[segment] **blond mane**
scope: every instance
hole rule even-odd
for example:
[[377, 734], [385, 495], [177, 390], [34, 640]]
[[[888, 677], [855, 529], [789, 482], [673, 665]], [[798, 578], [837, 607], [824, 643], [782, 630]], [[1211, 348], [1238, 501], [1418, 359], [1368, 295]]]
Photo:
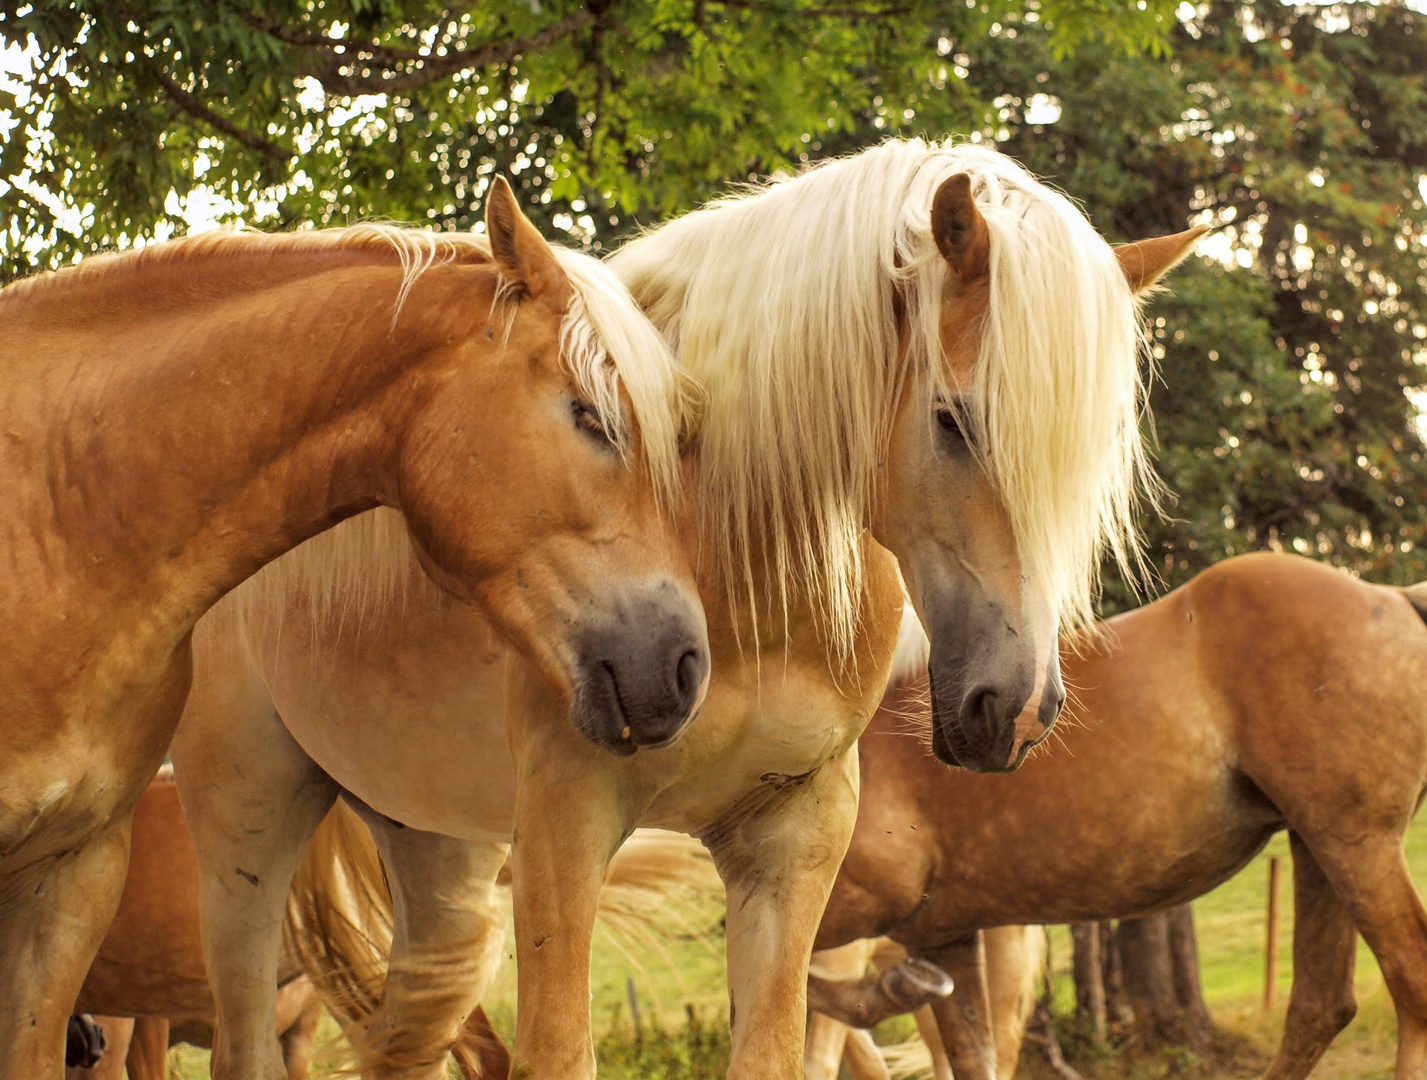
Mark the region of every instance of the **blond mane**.
[[1152, 484], [1138, 428], [1144, 398], [1139, 310], [1113, 252], [1072, 203], [996, 150], [966, 143], [889, 142], [734, 195], [651, 231], [622, 248], [610, 261], [707, 393], [700, 431], [702, 521], [731, 593], [753, 603], [759, 572], [772, 584], [767, 603], [786, 605], [798, 593], [812, 603], [846, 656], [856, 633], [864, 586], [860, 541], [900, 395], [909, 378], [927, 377], [939, 394], [949, 389], [938, 328], [947, 269], [932, 236], [929, 211], [936, 188], [951, 175], [966, 171], [991, 234], [990, 301], [972, 399], [979, 451], [1012, 519], [1022, 559], [1072, 627], [1091, 619], [1101, 554], [1107, 549], [1127, 567], [1136, 560], [1134, 502]]

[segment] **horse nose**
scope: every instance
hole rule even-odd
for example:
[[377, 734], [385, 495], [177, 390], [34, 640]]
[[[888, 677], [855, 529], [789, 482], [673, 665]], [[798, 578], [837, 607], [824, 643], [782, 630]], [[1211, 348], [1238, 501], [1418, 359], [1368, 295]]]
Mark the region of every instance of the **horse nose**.
[[624, 603], [619, 617], [605, 623], [586, 636], [583, 660], [585, 674], [574, 708], [579, 728], [596, 743], [622, 755], [667, 745], [677, 739], [701, 708], [707, 689], [711, 665], [705, 625], [698, 608], [677, 588], [662, 587]]
[[1054, 691], [1043, 694], [1037, 714], [1037, 718], [1041, 726], [1045, 731], [1049, 731], [1054, 725], [1063, 710], [1068, 695], [1062, 687], [1057, 686]]
[[707, 685], [710, 666], [707, 648], [684, 633], [676, 632], [667, 640], [613, 670], [617, 699], [625, 720], [620, 737], [638, 747], [657, 747], [669, 744], [679, 736], [701, 705]]

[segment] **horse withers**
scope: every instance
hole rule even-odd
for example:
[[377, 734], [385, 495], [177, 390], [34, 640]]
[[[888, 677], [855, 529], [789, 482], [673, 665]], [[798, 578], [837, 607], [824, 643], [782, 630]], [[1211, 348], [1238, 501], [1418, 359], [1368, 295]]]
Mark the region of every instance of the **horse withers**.
[[1073, 696], [1073, 721], [1062, 725], [1059, 745], [1033, 757], [1015, 776], [987, 777], [945, 770], [925, 751], [926, 676], [912, 672], [892, 687], [860, 744], [862, 797], [856, 831], [818, 935], [819, 948], [884, 934], [949, 972], [958, 988], [949, 1000], [931, 1006], [960, 1080], [992, 1080], [994, 1059], [975, 936], [979, 928], [1011, 924], [1064, 923], [1134, 916], [1182, 904], [1237, 873], [1279, 829], [1289, 829], [1295, 876], [1294, 981], [1284, 1036], [1267, 1076], [1272, 1080], [1302, 1080], [1354, 1012], [1355, 931], [1362, 933], [1378, 959], [1399, 1016], [1398, 1079], [1419, 1078], [1427, 1068], [1427, 914], [1408, 872], [1401, 844], [1427, 783], [1427, 589], [1382, 588], [1294, 555], [1255, 554], [1225, 560], [1159, 601], [1106, 622], [1096, 635], [1062, 645], [1062, 669]]
[[[599, 885], [611, 853], [638, 823], [695, 834], [708, 845], [729, 890], [728, 954], [734, 1013], [732, 1076], [787, 1077], [801, 1068], [807, 955], [855, 815], [855, 741], [880, 699], [901, 619], [900, 565], [936, 641], [941, 752], [976, 768], [1007, 769], [1045, 732], [1059, 705], [1056, 624], [1084, 606], [1101, 547], [1123, 543], [1140, 471], [1139, 294], [1189, 250], [1197, 231], [1112, 250], [1068, 200], [989, 148], [896, 141], [707, 208], [649, 233], [612, 260], [707, 393], [684, 466], [689, 499], [681, 533], [709, 611], [714, 676], [699, 720], [676, 745], [620, 753], [576, 724], [476, 611], [445, 599], [410, 573], [411, 544], [386, 513], [363, 516], [291, 553], [214, 614], [196, 638], [202, 668], [174, 747], [181, 791], [205, 869], [205, 920], [221, 1021], [255, 1038], [271, 1011], [243, 974], [252, 955], [277, 955], [275, 917], [302, 832], [286, 810], [322, 775], [349, 793], [378, 839], [396, 900], [392, 970], [373, 994], [362, 1059], [373, 1075], [438, 1076], [450, 1041], [482, 992], [496, 955], [492, 884], [512, 836], [520, 1004], [514, 1066], [521, 1076], [591, 1077], [596, 1069], [589, 1011], [589, 949]], [[227, 888], [236, 864], [262, 879], [249, 891]], [[959, 606], [982, 632], [975, 645], [951, 616]], [[962, 678], [973, 653], [985, 678]]]
[[[72, 1003], [122, 893], [131, 809], [162, 760], [191, 683], [190, 632], [203, 611], [265, 563], [343, 518], [383, 503], [402, 511], [419, 565], [445, 590], [473, 603], [534, 668], [580, 727], [616, 742], [664, 743], [688, 723], [706, 687], [707, 630], [688, 559], [671, 523], [689, 383], [625, 289], [594, 259], [549, 248], [498, 180], [487, 203], [487, 239], [372, 226], [271, 236], [219, 232], [84, 261], [80, 266], [12, 284], [0, 292], [0, 493], [8, 525], [0, 541], [0, 1015], [0, 1075], [58, 1078]], [[281, 1058], [243, 1033], [230, 1045], [220, 1031], [215, 1056], [247, 1074], [282, 1075]], [[276, 955], [251, 973], [272, 1023]], [[317, 773], [287, 815], [315, 826]], [[224, 888], [253, 888], [231, 865]], [[282, 877], [292, 865], [252, 870]]]

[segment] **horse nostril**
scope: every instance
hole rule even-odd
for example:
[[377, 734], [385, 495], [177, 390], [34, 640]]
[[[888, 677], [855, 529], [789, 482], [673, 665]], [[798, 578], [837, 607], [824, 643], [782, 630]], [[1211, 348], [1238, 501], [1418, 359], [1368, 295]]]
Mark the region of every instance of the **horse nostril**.
[[700, 653], [694, 649], [689, 649], [682, 654], [677, 664], [676, 677], [679, 694], [683, 701], [691, 701], [697, 694], [702, 681], [702, 665]]
[[994, 724], [996, 714], [997, 696], [993, 690], [981, 690], [968, 697], [965, 708], [965, 715], [969, 718], [976, 718], [988, 724]]

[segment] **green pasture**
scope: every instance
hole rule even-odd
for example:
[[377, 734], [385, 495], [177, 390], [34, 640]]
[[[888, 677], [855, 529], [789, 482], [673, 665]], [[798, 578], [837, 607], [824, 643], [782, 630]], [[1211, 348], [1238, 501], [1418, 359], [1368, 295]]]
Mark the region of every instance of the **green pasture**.
[[[684, 888], [655, 909], [646, 927], [601, 928], [595, 943], [592, 1006], [603, 1077], [625, 1080], [710, 1080], [721, 1075], [727, 1052], [727, 1005], [720, 904], [707, 893]], [[1211, 1070], [1178, 1054], [1130, 1063], [1114, 1058], [1075, 1062], [1090, 1080], [1156, 1080], [1187, 1071], [1235, 1077], [1256, 1075], [1277, 1041], [1292, 975], [1292, 881], [1286, 836], [1280, 835], [1240, 874], [1199, 901], [1195, 907], [1205, 995], [1217, 1020], [1243, 1047], [1230, 1063]], [[1360, 1006], [1358, 1018], [1336, 1041], [1315, 1075], [1333, 1080], [1391, 1076], [1396, 1022], [1374, 957], [1360, 941], [1357, 978]], [[1283, 857], [1283, 909], [1278, 1006], [1272, 1014], [1262, 1013], [1268, 860], [1275, 855]], [[513, 945], [486, 1004], [494, 1023], [506, 1038], [513, 1036], [515, 1012]], [[315, 1062], [314, 1079], [335, 1075], [347, 1060], [334, 1024], [327, 1020]], [[1063, 927], [1052, 932], [1052, 956], [1060, 1011], [1069, 1009], [1069, 934]], [[1427, 819], [1423, 819], [1408, 834], [1407, 855], [1419, 889], [1427, 884]], [[207, 1052], [180, 1047], [171, 1053], [173, 1075], [188, 1080], [207, 1076]], [[1051, 1077], [1031, 1047], [1022, 1063], [1022, 1074], [1041, 1080]], [[886, 1041], [906, 1036], [907, 1025], [891, 1025], [878, 1036]], [[631, 990], [640, 1015], [636, 1028], [630, 1001]]]

